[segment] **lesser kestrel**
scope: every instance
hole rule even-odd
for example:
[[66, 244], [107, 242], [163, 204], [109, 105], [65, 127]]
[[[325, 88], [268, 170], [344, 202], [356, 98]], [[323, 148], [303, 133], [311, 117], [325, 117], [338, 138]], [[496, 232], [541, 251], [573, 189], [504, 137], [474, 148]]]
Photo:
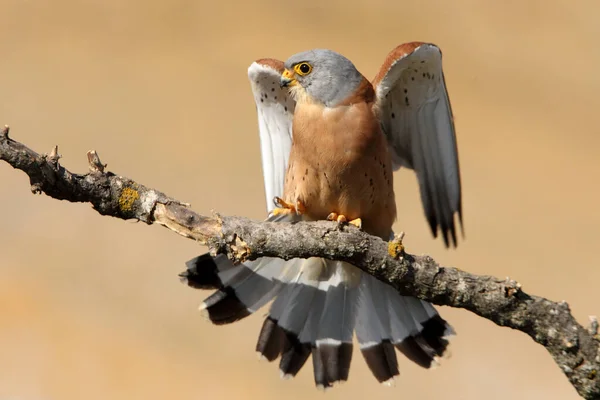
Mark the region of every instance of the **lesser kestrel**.
[[[396, 218], [396, 205], [393, 184], [393, 171], [403, 167], [415, 170], [426, 216], [434, 236], [440, 231], [446, 245], [457, 244], [455, 215], [462, 226], [460, 177], [454, 123], [443, 72], [441, 50], [433, 44], [409, 43], [397, 47], [388, 55], [374, 81], [367, 80], [348, 59], [333, 51], [317, 49], [292, 55], [286, 62], [263, 58], [251, 64], [248, 73], [257, 108], [269, 221], [288, 221], [329, 219], [352, 222], [367, 232], [388, 241], [393, 236], [392, 225]], [[273, 300], [258, 339], [256, 351], [270, 362], [280, 357], [279, 369], [282, 377], [294, 377], [312, 354], [315, 384], [324, 388], [348, 379], [354, 333], [368, 367], [379, 382], [390, 384], [399, 373], [394, 347], [411, 360], [428, 369], [446, 350], [453, 330], [430, 304], [413, 297], [401, 296], [394, 289], [347, 263], [318, 258], [285, 260], [265, 258], [235, 266], [223, 255], [215, 257], [205, 254], [188, 262], [187, 282], [192, 287], [217, 290], [201, 306], [214, 324], [225, 324], [240, 320]]]

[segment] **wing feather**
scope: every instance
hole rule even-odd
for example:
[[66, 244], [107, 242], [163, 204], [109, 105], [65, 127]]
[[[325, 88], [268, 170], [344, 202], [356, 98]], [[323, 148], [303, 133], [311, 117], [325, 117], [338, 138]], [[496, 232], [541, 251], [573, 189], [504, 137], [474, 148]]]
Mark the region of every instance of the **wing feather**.
[[286, 90], [279, 87], [279, 80], [284, 68], [282, 61], [271, 59], [261, 59], [252, 63], [248, 69], [248, 75], [255, 101], [259, 127], [260, 141], [267, 210], [269, 214], [275, 207], [273, 200], [274, 196], [282, 196], [286, 170], [292, 143], [292, 122], [295, 103]]
[[376, 93], [375, 109], [379, 116], [382, 128], [388, 139], [394, 165], [394, 169], [405, 167], [413, 169], [417, 175], [424, 211], [433, 234], [436, 238], [439, 228], [447, 247], [450, 243], [456, 246], [457, 242], [455, 215], [457, 214], [462, 231], [462, 199], [457, 144], [452, 112], [442, 68], [442, 57], [440, 49], [432, 44], [414, 42], [400, 45], [389, 54], [373, 82]]

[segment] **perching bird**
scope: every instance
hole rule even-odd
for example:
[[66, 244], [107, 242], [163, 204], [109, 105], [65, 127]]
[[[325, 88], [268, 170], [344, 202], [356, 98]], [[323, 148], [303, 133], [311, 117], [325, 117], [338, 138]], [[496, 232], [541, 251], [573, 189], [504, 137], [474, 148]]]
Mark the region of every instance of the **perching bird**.
[[[248, 73], [257, 108], [269, 221], [288, 221], [329, 219], [354, 223], [365, 231], [386, 240], [393, 236], [392, 225], [397, 217], [392, 172], [402, 166], [416, 171], [426, 216], [435, 237], [440, 230], [447, 246], [457, 243], [455, 217], [457, 213], [462, 228], [460, 176], [453, 117], [443, 75], [441, 51], [434, 44], [408, 43], [396, 48], [388, 55], [375, 79], [370, 83], [347, 58], [330, 50], [312, 50], [294, 55], [285, 62], [264, 58], [251, 64]], [[315, 384], [324, 389], [348, 378], [355, 333], [366, 363], [378, 381], [389, 384], [399, 372], [395, 348], [417, 364], [429, 368], [445, 352], [453, 330], [430, 304], [413, 297], [401, 296], [394, 289], [347, 263], [318, 258], [285, 260], [265, 257], [236, 267], [223, 254], [215, 257], [205, 254], [188, 262], [188, 270], [182, 275], [191, 287], [217, 290], [200, 306], [214, 324], [226, 324], [242, 319], [274, 300], [260, 332], [256, 351], [270, 362], [280, 357], [279, 367], [282, 378], [294, 377], [312, 354]]]

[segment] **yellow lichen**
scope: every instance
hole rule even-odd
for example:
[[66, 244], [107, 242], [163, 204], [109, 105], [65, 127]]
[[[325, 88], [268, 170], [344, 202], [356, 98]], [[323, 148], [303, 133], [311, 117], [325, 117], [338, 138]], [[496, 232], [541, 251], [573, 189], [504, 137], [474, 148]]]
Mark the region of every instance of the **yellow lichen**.
[[402, 260], [405, 253], [405, 248], [403, 244], [403, 239], [405, 235], [403, 231], [398, 234], [395, 234], [393, 239], [388, 242], [388, 254], [393, 258], [397, 260]]
[[401, 241], [393, 240], [389, 242], [388, 243], [388, 253], [392, 258], [396, 259], [400, 259], [402, 256], [404, 252], [404, 247]]
[[130, 187], [125, 187], [122, 191], [119, 200], [119, 206], [122, 212], [132, 212], [135, 201], [139, 199], [139, 195], [138, 191]]

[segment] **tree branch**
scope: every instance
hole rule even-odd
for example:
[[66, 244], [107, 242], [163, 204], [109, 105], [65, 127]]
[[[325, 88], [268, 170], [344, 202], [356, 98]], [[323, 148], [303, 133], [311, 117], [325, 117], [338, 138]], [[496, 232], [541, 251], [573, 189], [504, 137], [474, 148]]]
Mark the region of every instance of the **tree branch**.
[[100, 214], [125, 219], [134, 219], [150, 224], [159, 224], [209, 247], [212, 254], [224, 253], [237, 262], [268, 256], [286, 259], [296, 258], [321, 257], [348, 262], [392, 286], [401, 294], [414, 296], [439, 305], [466, 309], [497, 324], [524, 332], [536, 342], [544, 346], [580, 395], [587, 399], [600, 399], [600, 362], [598, 324], [594, 317], [588, 328], [582, 327], [571, 314], [567, 302], [556, 303], [544, 298], [525, 293], [517, 281], [471, 274], [455, 268], [441, 266], [430, 257], [405, 254], [400, 239], [387, 243], [350, 225], [340, 225], [329, 221], [288, 223], [255, 222], [242, 217], [204, 216], [197, 214], [185, 204], [127, 178], [106, 171], [95, 151], [88, 152], [90, 171], [83, 175], [71, 173], [59, 164], [58, 147], [54, 148], [48, 155], [41, 155], [8, 137], [9, 130], [6, 126], [0, 133], [0, 158], [28, 175], [33, 193], [44, 193], [51, 197], [72, 202], [89, 202]]

